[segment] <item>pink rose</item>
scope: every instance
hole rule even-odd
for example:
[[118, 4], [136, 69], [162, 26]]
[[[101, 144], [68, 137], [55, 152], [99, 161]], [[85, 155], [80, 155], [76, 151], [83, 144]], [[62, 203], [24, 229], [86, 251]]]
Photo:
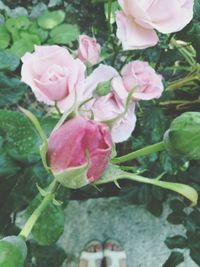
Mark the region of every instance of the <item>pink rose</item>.
[[111, 136], [109, 130], [107, 126], [101, 123], [95, 121], [89, 120], [79, 117], [75, 117], [65, 122], [60, 128], [59, 128], [52, 133], [48, 141], [48, 150], [47, 154], [48, 162], [54, 174], [62, 172], [68, 168], [73, 167], [79, 167], [87, 162], [86, 151], [89, 155], [90, 164], [87, 173], [87, 177], [90, 183], [94, 181], [101, 177], [107, 166], [111, 154], [112, 146]]
[[124, 66], [121, 72], [124, 85], [127, 91], [129, 92], [135, 88], [135, 92], [133, 94], [134, 99], [137, 100], [149, 100], [160, 97], [164, 89], [162, 82], [162, 76], [156, 73], [154, 69], [147, 62], [137, 61], [139, 60], [128, 63]]
[[[124, 87], [123, 83], [121, 78], [115, 69], [111, 67], [105, 65], [101, 65], [96, 69], [95, 69], [91, 75], [86, 79], [86, 92], [85, 90], [86, 99], [89, 99], [93, 95], [94, 97], [88, 102], [84, 105], [85, 116], [94, 116], [95, 120], [100, 122], [105, 121], [110, 122], [111, 128], [111, 132], [112, 138], [115, 143], [124, 141], [129, 138], [131, 134], [135, 127], [136, 118], [135, 113], [135, 103], [133, 102], [129, 107], [127, 112], [125, 112], [128, 93]], [[99, 96], [95, 94], [95, 90], [100, 83], [110, 81], [110, 91], [107, 95], [103, 96]]]
[[79, 43], [78, 56], [80, 60], [84, 62], [88, 62], [93, 65], [97, 64], [98, 63], [101, 49], [101, 46], [97, 43], [95, 38], [92, 38], [86, 35], [80, 35], [79, 38]]
[[116, 13], [117, 33], [118, 38], [121, 40], [124, 50], [135, 49], [141, 49], [149, 47], [156, 45], [159, 39], [157, 35], [155, 29], [160, 32], [165, 34], [179, 31], [183, 28], [192, 20], [193, 14], [193, 8], [194, 0], [145, 0], [141, 1], [135, 0], [118, 0], [118, 1], [122, 9], [123, 10]]
[[30, 86], [38, 101], [44, 102], [49, 105], [53, 105], [57, 102], [58, 107], [63, 111], [72, 107], [76, 100], [77, 94], [79, 98], [81, 96], [84, 84], [84, 77], [85, 67], [83, 63], [78, 59], [74, 59], [70, 54], [67, 49], [54, 45], [52, 46], [35, 46], [35, 52], [31, 54], [32, 53], [26, 53], [22, 58], [22, 63], [23, 61], [21, 76], [22, 74], [22, 81]]

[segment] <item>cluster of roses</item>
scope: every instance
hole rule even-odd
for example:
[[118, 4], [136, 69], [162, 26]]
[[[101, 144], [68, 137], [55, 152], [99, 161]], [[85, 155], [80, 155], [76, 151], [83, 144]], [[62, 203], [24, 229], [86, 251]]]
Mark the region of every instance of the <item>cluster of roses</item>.
[[61, 112], [66, 112], [73, 108], [76, 113], [74, 118], [66, 122], [56, 131], [51, 136], [49, 140], [49, 163], [54, 172], [59, 172], [66, 169], [66, 167], [75, 167], [85, 163], [86, 159], [85, 151], [88, 150], [91, 162], [88, 173], [88, 177], [92, 180], [99, 178], [105, 169], [112, 147], [112, 143], [121, 142], [127, 139], [131, 134], [135, 126], [135, 105], [139, 99], [147, 100], [160, 97], [163, 90], [162, 79], [147, 62], [137, 61], [132, 62], [124, 66], [120, 75], [113, 67], [101, 64], [86, 78], [86, 67], [83, 61], [93, 64], [98, 62], [100, 51], [100, 47], [95, 39], [85, 36], [80, 36], [80, 43], [78, 51], [78, 58], [74, 58], [65, 47], [53, 46], [36, 46], [34, 54], [26, 53], [22, 59], [23, 63], [22, 70], [22, 80], [30, 86], [38, 101], [41, 101], [49, 105], [57, 105]]
[[[135, 111], [136, 103], [140, 100], [149, 100], [160, 97], [163, 90], [162, 77], [147, 63], [139, 60], [130, 62], [123, 67], [120, 74], [114, 67], [101, 64], [92, 71], [91, 75], [86, 76], [86, 66], [96, 65], [99, 61], [101, 48], [95, 39], [81, 34], [79, 41], [79, 48], [73, 57], [66, 48], [55, 46], [35, 46], [35, 53], [26, 53], [22, 59], [22, 80], [31, 87], [38, 101], [55, 106], [63, 113], [73, 109], [73, 117], [65, 122], [51, 134], [48, 144], [48, 162], [54, 174], [61, 173], [68, 168], [81, 166], [86, 164], [88, 156], [90, 163], [87, 172], [87, 177], [90, 182], [100, 178], [107, 166], [111, 152], [113, 143], [123, 142], [129, 138], [134, 129], [136, 120]], [[169, 6], [166, 0], [154, 1], [118, 0], [123, 10], [116, 13], [116, 17], [118, 28], [117, 34], [125, 49], [144, 48], [156, 44], [158, 40], [154, 28], [162, 32], [169, 32], [179, 30], [191, 20], [192, 14], [193, 0], [175, 0]]]

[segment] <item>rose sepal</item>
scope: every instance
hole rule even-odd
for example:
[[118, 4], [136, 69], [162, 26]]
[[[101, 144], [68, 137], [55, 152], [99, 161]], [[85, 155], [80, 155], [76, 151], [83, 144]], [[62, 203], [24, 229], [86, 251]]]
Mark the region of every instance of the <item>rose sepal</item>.
[[86, 163], [80, 166], [76, 167], [70, 167], [63, 171], [57, 173], [53, 173], [54, 176], [57, 181], [65, 187], [68, 188], [72, 189], [76, 189], [80, 188], [89, 184], [89, 181], [87, 177], [87, 173], [89, 166], [89, 161], [86, 162]]

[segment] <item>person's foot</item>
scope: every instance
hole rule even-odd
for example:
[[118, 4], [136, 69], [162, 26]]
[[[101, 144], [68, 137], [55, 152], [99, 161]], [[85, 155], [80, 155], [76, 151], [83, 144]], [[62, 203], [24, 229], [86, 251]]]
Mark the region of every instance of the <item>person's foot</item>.
[[105, 266], [108, 267], [127, 267], [126, 255], [124, 250], [121, 245], [117, 241], [113, 240], [107, 240], [104, 245], [104, 256]]
[[86, 246], [83, 252], [81, 253], [79, 267], [101, 267], [103, 259], [103, 249], [101, 243], [98, 241], [94, 240], [94, 241], [89, 242]]

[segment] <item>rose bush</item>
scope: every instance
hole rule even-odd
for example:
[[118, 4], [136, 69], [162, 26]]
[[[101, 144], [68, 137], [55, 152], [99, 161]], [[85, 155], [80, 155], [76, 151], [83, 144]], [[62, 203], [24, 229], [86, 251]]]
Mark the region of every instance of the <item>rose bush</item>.
[[[50, 245], [58, 240], [64, 228], [64, 215], [61, 205], [66, 206], [67, 199], [79, 199], [96, 196], [126, 195], [134, 202], [147, 204], [146, 208], [158, 217], [162, 211], [162, 203], [166, 197], [166, 193], [151, 185], [167, 189], [180, 194], [190, 201], [192, 207], [198, 203], [199, 176], [194, 175], [199, 173], [199, 164], [194, 160], [199, 160], [199, 113], [185, 113], [175, 119], [181, 112], [181, 108], [197, 110], [199, 102], [199, 65], [197, 61], [199, 57], [198, 47], [199, 41], [199, 3], [195, 0], [194, 19], [180, 34], [161, 35], [178, 31], [191, 20], [193, 0], [143, 0], [139, 1], [133, 0], [105, 1], [93, 0], [89, 1], [72, 1], [65, 12], [73, 12], [79, 4], [79, 13], [86, 6], [88, 16], [82, 24], [81, 15], [77, 20], [78, 24], [69, 24], [69, 15], [66, 21], [62, 3], [62, 10], [47, 10], [37, 18], [28, 18], [29, 9], [26, 16], [14, 16], [25, 9], [10, 10], [3, 5], [0, 29], [0, 47], [7, 50], [0, 49], [0, 72], [1, 90], [0, 105], [6, 109], [0, 110], [0, 158], [1, 196], [3, 204], [0, 208], [1, 216], [0, 229], [3, 235], [10, 233], [27, 240], [30, 235], [40, 245]], [[174, 204], [172, 217], [168, 219], [177, 223], [183, 216], [185, 226], [189, 228], [183, 238], [176, 237], [180, 247], [180, 238], [184, 240], [184, 249], [187, 243], [191, 255], [197, 262], [196, 243], [193, 254], [193, 235], [198, 238], [197, 231], [192, 222], [193, 217], [198, 217], [196, 213], [186, 221], [190, 213], [185, 214], [185, 205]], [[23, 264], [26, 253], [12, 247], [13, 253], [8, 260], [4, 253], [9, 253], [10, 245], [1, 240], [0, 258], [7, 264], [12, 261], [12, 265]], [[52, 259], [39, 260], [30, 241], [30, 248], [25, 265], [49, 266], [56, 267], [61, 266], [64, 259], [54, 262], [54, 253], [48, 253]], [[22, 80], [30, 86], [37, 100], [54, 107], [47, 107], [32, 101], [32, 96], [25, 85], [20, 82], [18, 75], [20, 60], [9, 52], [21, 57], [26, 51], [30, 51], [22, 57]], [[19, 234], [18, 228], [14, 227], [16, 214], [27, 207], [25, 224]], [[124, 49], [146, 48], [155, 45], [160, 37], [159, 45], [145, 51], [122, 51], [121, 42]], [[102, 50], [96, 39], [85, 35], [80, 35], [81, 31], [97, 37], [103, 44]], [[147, 184], [138, 188], [132, 181]], [[33, 53], [33, 44], [49, 44], [36, 47]], [[114, 145], [129, 138], [128, 143]], [[4, 72], [7, 68], [15, 73], [6, 74]], [[13, 111], [17, 106], [24, 114]], [[171, 120], [173, 120], [168, 131], [163, 135]], [[38, 254], [42, 255], [42, 247], [38, 246]], [[95, 11], [104, 9], [104, 13], [99, 12], [97, 17]], [[31, 112], [21, 107], [28, 106]], [[117, 37], [113, 33], [117, 26]], [[77, 19], [73, 14], [72, 23]], [[52, 250], [57, 255], [56, 249], [52, 246]], [[98, 25], [92, 18], [99, 20]], [[176, 239], [172, 238], [173, 247]], [[165, 93], [163, 84], [167, 86]], [[92, 188], [100, 189], [92, 192]], [[163, 94], [162, 100], [157, 99]], [[98, 62], [103, 63], [97, 67]], [[104, 186], [109, 182], [109, 187]]]
[[63, 111], [73, 106], [73, 105], [78, 98], [81, 98], [84, 84], [84, 77], [85, 67], [83, 63], [78, 59], [74, 59], [71, 55], [66, 48], [61, 47], [54, 45], [52, 46], [35, 46], [35, 52], [31, 54], [32, 53], [26, 53], [22, 58], [22, 62], [23, 62], [21, 74], [22, 76], [22, 81], [30, 86], [38, 101], [43, 102], [49, 105], [54, 105], [56, 101], [59, 108]]
[[116, 13], [117, 31], [117, 35], [122, 43], [124, 50], [137, 49], [142, 49], [153, 46], [157, 44], [159, 39], [155, 30], [165, 34], [180, 31], [184, 27], [192, 20], [193, 14], [193, 8], [194, 0], [172, 0], [168, 1], [158, 0], [149, 1], [127, 0], [118, 0], [119, 3], [122, 9], [123, 10]]
[[[112, 142], [109, 130], [107, 126], [101, 123], [95, 121], [89, 120], [79, 117], [74, 117], [66, 122], [52, 133], [48, 141], [48, 147], [47, 156], [49, 165], [55, 175], [56, 174], [60, 173], [71, 167], [78, 167], [87, 163], [87, 160], [89, 160], [89, 167], [87, 173], [87, 177], [90, 183], [94, 181], [101, 177], [107, 166], [111, 154], [112, 146]], [[89, 153], [89, 159], [87, 159], [87, 153]]]

